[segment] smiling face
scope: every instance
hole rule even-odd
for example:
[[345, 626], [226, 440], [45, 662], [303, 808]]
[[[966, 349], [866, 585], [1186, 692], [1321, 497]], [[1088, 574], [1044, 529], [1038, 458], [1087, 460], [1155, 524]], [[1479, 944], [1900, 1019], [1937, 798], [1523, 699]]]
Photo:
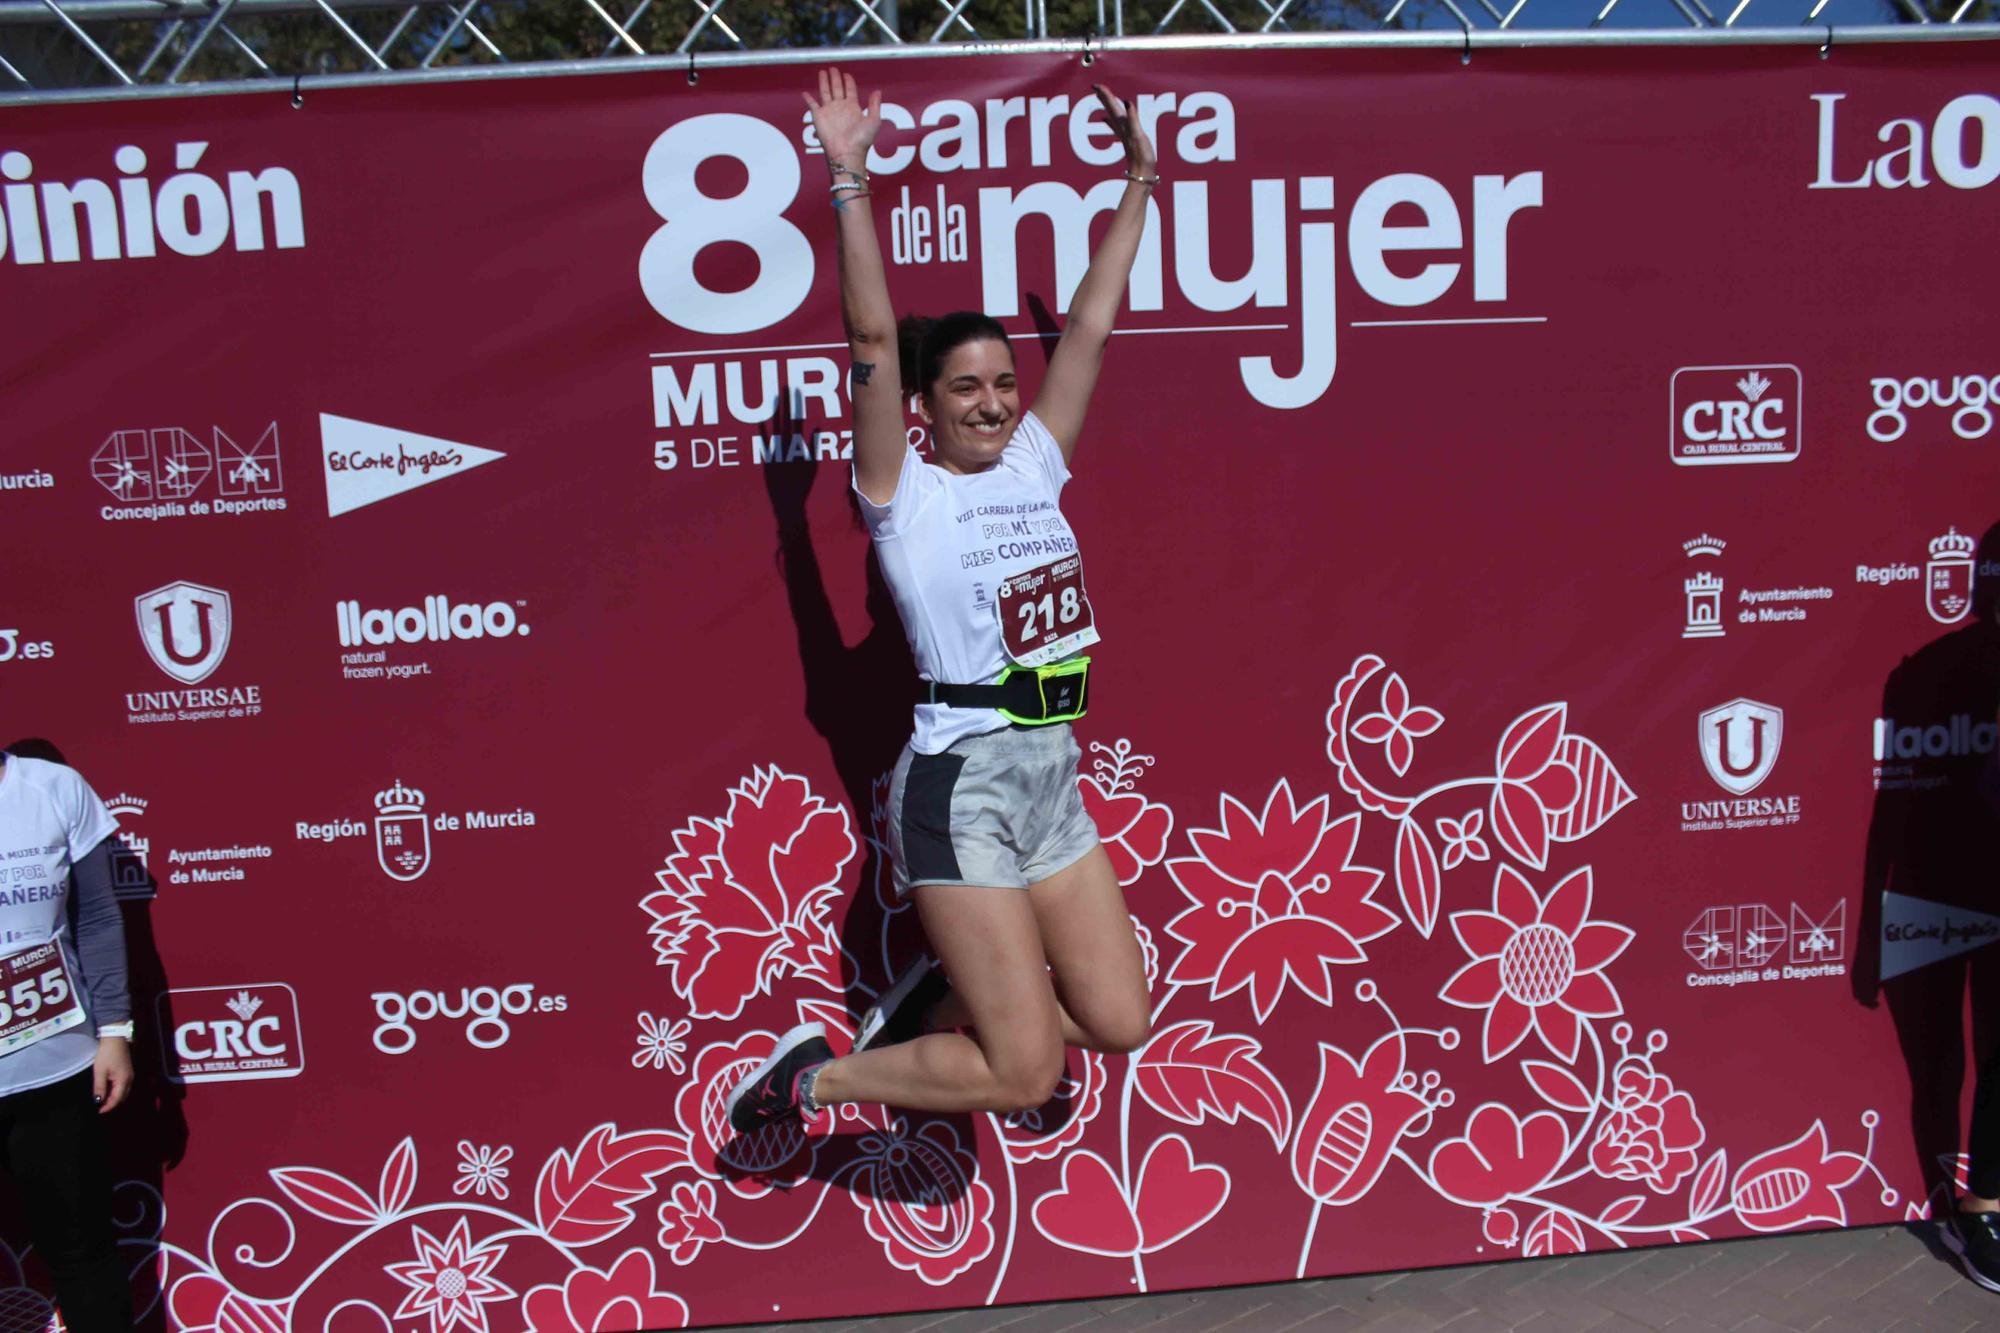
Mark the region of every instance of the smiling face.
[[932, 428], [938, 463], [954, 473], [971, 473], [989, 468], [998, 458], [1018, 423], [1021, 410], [1012, 349], [1004, 340], [977, 337], [952, 348], [940, 361], [937, 375], [920, 398], [922, 413]]

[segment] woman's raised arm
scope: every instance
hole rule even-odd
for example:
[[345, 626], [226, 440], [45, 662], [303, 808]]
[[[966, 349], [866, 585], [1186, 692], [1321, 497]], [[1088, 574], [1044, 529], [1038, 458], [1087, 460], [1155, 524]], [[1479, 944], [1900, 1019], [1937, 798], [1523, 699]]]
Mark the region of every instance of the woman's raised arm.
[[1032, 409], [1059, 443], [1066, 461], [1072, 456], [1144, 230], [1149, 192], [1158, 179], [1153, 144], [1126, 105], [1102, 85], [1093, 85], [1109, 124], [1126, 147], [1126, 188], [1107, 231], [1073, 297], [1063, 331]]
[[858, 489], [872, 504], [887, 504], [894, 496], [907, 447], [897, 346], [897, 331], [873, 215], [866, 157], [881, 125], [879, 92], [871, 93], [864, 108], [853, 77], [831, 68], [818, 73], [819, 96], [804, 95], [832, 177], [831, 192], [838, 238], [838, 264], [843, 318], [850, 347], [855, 476]]

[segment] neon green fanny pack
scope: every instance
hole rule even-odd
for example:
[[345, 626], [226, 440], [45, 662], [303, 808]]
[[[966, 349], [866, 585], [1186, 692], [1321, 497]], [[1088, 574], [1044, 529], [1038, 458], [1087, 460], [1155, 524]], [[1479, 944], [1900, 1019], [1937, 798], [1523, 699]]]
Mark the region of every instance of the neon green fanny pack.
[[994, 683], [973, 685], [920, 681], [919, 702], [969, 708], [993, 708], [1011, 723], [1026, 726], [1054, 725], [1079, 719], [1087, 712], [1090, 657], [1080, 656], [1038, 668], [1009, 664]]

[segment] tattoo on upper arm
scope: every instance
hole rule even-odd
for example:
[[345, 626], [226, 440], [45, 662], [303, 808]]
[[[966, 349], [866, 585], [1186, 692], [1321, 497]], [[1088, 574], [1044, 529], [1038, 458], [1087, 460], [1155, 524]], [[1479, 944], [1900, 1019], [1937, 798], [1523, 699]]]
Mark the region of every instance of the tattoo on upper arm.
[[861, 362], [857, 361], [852, 364], [852, 381], [857, 386], [866, 386], [870, 381], [875, 368], [874, 363]]

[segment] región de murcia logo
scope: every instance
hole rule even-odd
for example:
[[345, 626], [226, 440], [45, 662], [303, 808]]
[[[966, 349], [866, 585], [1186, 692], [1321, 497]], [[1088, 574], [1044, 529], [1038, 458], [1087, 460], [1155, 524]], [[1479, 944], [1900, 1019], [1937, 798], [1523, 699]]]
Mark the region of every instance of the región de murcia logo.
[[1945, 625], [1955, 624], [1965, 619], [1971, 610], [1974, 579], [1974, 559], [1976, 544], [1973, 538], [1958, 533], [1954, 527], [1929, 543], [1929, 556], [1924, 575], [1926, 608], [1933, 620]]
[[427, 796], [422, 790], [407, 786], [400, 778], [374, 796], [372, 822], [352, 818], [295, 822], [295, 839], [329, 843], [372, 835], [378, 867], [392, 880], [409, 883], [421, 878], [432, 865], [432, 834], [529, 828], [537, 823], [535, 812], [524, 808], [498, 811], [470, 809], [461, 814], [448, 811], [427, 812]]
[[423, 874], [430, 862], [430, 843], [424, 813], [425, 798], [423, 792], [407, 788], [399, 780], [389, 789], [377, 794], [374, 827], [378, 865], [393, 879], [412, 882]]
[[1975, 585], [1980, 578], [2000, 579], [2000, 561], [1978, 561], [1976, 539], [1958, 531], [1954, 525], [1928, 543], [1928, 558], [1921, 566], [1909, 560], [1894, 560], [1879, 565], [1859, 564], [1855, 565], [1855, 584], [1884, 588], [1904, 584], [1921, 584], [1925, 611], [1934, 623], [1951, 626], [1963, 623], [1972, 612]]

